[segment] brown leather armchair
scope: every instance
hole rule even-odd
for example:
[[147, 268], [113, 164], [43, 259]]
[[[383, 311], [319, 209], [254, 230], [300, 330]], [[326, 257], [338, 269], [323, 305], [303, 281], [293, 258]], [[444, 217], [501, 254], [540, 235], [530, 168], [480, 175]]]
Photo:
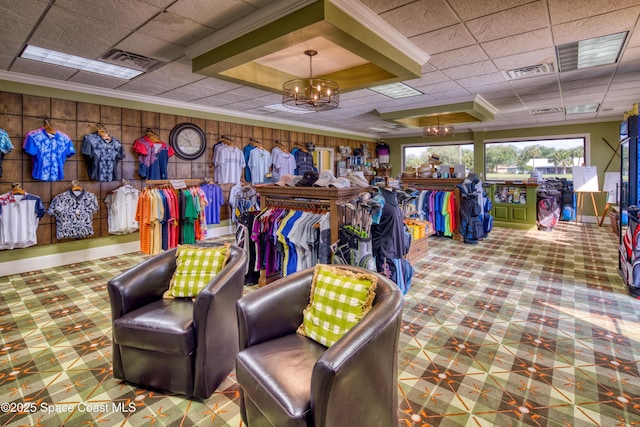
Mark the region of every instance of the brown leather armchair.
[[[328, 348], [295, 332], [302, 321], [302, 313], [309, 301], [314, 269], [307, 269], [279, 280], [244, 297], [237, 302], [240, 348], [236, 361], [236, 375], [240, 390], [242, 420], [250, 427], [275, 427], [298, 426], [333, 427], [375, 426], [388, 427], [398, 426], [398, 344], [402, 313], [403, 297], [397, 285], [383, 276], [379, 276], [375, 297], [371, 311], [336, 343]], [[371, 272], [357, 267], [343, 265], [339, 267], [361, 272]]]
[[246, 253], [235, 245], [231, 245], [229, 258], [222, 271], [215, 276], [198, 295], [194, 302], [190, 299], [163, 299], [162, 295], [169, 287], [170, 280], [176, 268], [176, 248], [150, 258], [108, 282], [113, 328], [113, 377], [132, 383], [204, 399], [208, 398], [233, 368], [238, 347], [238, 334], [235, 303], [243, 294]]

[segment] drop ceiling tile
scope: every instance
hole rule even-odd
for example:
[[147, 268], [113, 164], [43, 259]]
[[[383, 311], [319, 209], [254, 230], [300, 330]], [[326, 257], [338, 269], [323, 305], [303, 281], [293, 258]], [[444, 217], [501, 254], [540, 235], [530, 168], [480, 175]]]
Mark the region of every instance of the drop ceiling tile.
[[496, 84], [501, 85], [506, 82], [501, 73], [497, 72], [493, 73], [470, 77], [457, 79], [457, 83], [461, 86], [466, 89], [472, 90], [474, 92], [473, 88], [478, 87], [485, 87], [488, 85]]
[[101, 0], [96, 2], [83, 0], [55, 0], [55, 6], [72, 13], [95, 19], [100, 19], [103, 23], [127, 28], [131, 30], [135, 29], [151, 18], [162, 10], [161, 8], [139, 0]]
[[497, 58], [545, 48], [554, 47], [551, 31], [548, 27], [541, 29], [520, 34], [505, 38], [482, 43], [481, 46], [490, 57]]
[[415, 0], [360, 0], [360, 2], [378, 14], [392, 10], [411, 2]]
[[118, 87], [128, 82], [128, 80], [112, 77], [95, 73], [79, 71], [68, 80], [72, 82], [105, 88], [109, 88], [113, 89]]
[[[34, 25], [37, 21], [47, 5], [47, 2], [32, 0], [20, 1], [20, 7], [16, 7], [15, 2], [7, 1], [0, 2], [0, 38], [3, 42], [1, 51], [5, 54], [18, 54], [17, 49], [21, 49], [23, 44]], [[20, 44], [17, 48], [13, 47], [16, 43]], [[9, 48], [9, 50], [4, 49]]]
[[434, 93], [430, 95], [436, 100], [441, 101], [439, 100], [446, 101], [452, 99], [458, 99], [466, 97], [473, 93], [463, 88], [459, 88], [448, 92], [442, 92]]
[[140, 0], [144, 2], [164, 9], [176, 1], [177, 0]]
[[483, 61], [490, 59], [478, 45], [474, 45], [433, 55], [432, 55], [429, 62], [440, 70]]
[[441, 71], [448, 77], [455, 80], [493, 73], [497, 72], [498, 70], [491, 61], [481, 61], [479, 62], [465, 65], [451, 68]]
[[410, 37], [410, 41], [430, 55], [434, 55], [439, 53], [477, 44], [474, 39], [464, 25], [456, 23], [456, 24], [412, 37]]
[[88, 58], [96, 58], [118, 41], [125, 37], [130, 32], [126, 28], [103, 22], [98, 18], [86, 17], [54, 6], [48, 12], [42, 22], [35, 31], [29, 43], [34, 45]]
[[255, 6], [236, 0], [218, 0], [214, 1], [191, 0], [180, 0], [169, 7], [168, 10], [180, 16], [210, 28], [219, 29], [231, 24], [240, 17], [245, 16], [256, 10]]
[[456, 82], [450, 81], [446, 81], [439, 83], [433, 84], [416, 87], [417, 89], [426, 94], [432, 94], [453, 91], [457, 91], [462, 89]]
[[163, 93], [163, 96], [182, 101], [191, 101], [214, 95], [218, 93], [222, 93], [239, 87], [239, 85], [221, 80], [210, 78], [205, 78], [205, 79], [179, 87], [175, 89]]
[[139, 33], [133, 33], [115, 46], [115, 48], [128, 52], [134, 53], [165, 62], [171, 62], [184, 55], [181, 46]]
[[239, 101], [238, 97], [230, 95], [227, 93], [222, 93], [207, 97], [206, 97], [193, 101], [195, 103], [204, 105], [213, 106], [217, 107], [235, 103]]
[[454, 10], [461, 18], [465, 20], [487, 16], [504, 10], [513, 8], [530, 2], [532, 0], [484, 0], [480, 2], [473, 0], [449, 0], [448, 2]]
[[533, 77], [508, 80], [509, 86], [517, 90], [521, 88], [540, 87], [544, 87], [548, 85], [557, 85], [558, 79], [558, 74], [541, 74]]
[[394, 9], [390, 12], [380, 14], [381, 17], [407, 37], [414, 36], [459, 23], [459, 20], [451, 11], [443, 0], [419, 0]]
[[66, 67], [50, 64], [35, 61], [21, 58], [17, 58], [9, 71], [27, 74], [61, 80], [66, 80], [78, 71], [77, 70]]
[[540, 1], [527, 4], [487, 16], [468, 21], [467, 26], [474, 37], [480, 42], [484, 42], [504, 38], [510, 36], [540, 29], [549, 25], [546, 7], [544, 2]]
[[624, 51], [621, 59], [620, 62], [627, 62], [636, 61], [640, 60], [640, 46], [638, 47], [627, 47]]
[[211, 33], [211, 29], [198, 23], [170, 12], [166, 12], [159, 15], [139, 29], [139, 33], [184, 47], [191, 45], [205, 36]]
[[3, 70], [7, 70], [13, 60], [14, 57], [8, 55], [0, 54], [0, 69]]
[[551, 18], [551, 23], [554, 25], [571, 21], [580, 20], [587, 17], [608, 13], [613, 10], [617, 10], [632, 7], [638, 5], [637, 0], [616, 0], [599, 2], [595, 1], [571, 0], [548, 0], [549, 4], [549, 11]]
[[150, 73], [142, 75], [124, 84], [120, 88], [123, 90], [154, 95], [161, 94], [196, 81], [202, 79], [202, 76], [196, 75], [185, 71], [185, 67], [173, 64], [169, 64]]
[[526, 87], [514, 88], [514, 92], [519, 96], [526, 96], [538, 94], [548, 93], [552, 93], [556, 95], [560, 94], [560, 87], [557, 81], [544, 84], [540, 84], [533, 86]]
[[627, 62], [619, 64], [619, 65], [616, 71], [616, 74], [624, 74], [636, 72], [636, 73], [640, 72], [640, 61], [634, 61], [632, 62]]
[[552, 47], [548, 48], [516, 54], [499, 58], [495, 58], [493, 62], [499, 70], [504, 71], [524, 67], [547, 63], [554, 63], [554, 69], [558, 69], [555, 65], [555, 51]]
[[637, 21], [640, 14], [640, 6], [605, 14], [552, 26], [553, 35], [556, 45], [558, 45], [587, 39], [633, 29]]

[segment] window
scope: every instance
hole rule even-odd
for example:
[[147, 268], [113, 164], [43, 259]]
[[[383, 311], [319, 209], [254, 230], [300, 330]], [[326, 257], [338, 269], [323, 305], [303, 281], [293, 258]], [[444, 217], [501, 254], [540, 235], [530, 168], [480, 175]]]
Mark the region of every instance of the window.
[[531, 175], [535, 172], [545, 177], [571, 178], [572, 167], [585, 165], [586, 141], [585, 137], [516, 141], [508, 141], [485, 143], [485, 176], [487, 180], [522, 179]]
[[429, 157], [435, 154], [439, 156], [442, 165], [447, 165], [451, 166], [455, 165], [464, 164], [466, 172], [474, 169], [474, 148], [473, 144], [454, 144], [450, 145], [430, 145], [408, 146], [403, 146], [403, 170], [412, 170], [420, 165], [428, 163]]

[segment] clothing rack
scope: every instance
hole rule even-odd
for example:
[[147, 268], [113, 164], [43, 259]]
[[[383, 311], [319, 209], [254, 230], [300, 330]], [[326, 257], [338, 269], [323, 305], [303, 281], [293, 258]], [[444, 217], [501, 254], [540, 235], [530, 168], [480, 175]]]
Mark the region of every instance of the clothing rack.
[[342, 189], [326, 187], [284, 187], [273, 185], [266, 185], [258, 188], [257, 190], [264, 202], [260, 203], [262, 209], [270, 207], [270, 202], [280, 206], [283, 203], [295, 203], [301, 207], [300, 203], [309, 202], [317, 204], [319, 202], [328, 205], [330, 216], [330, 222], [331, 242], [335, 242], [339, 239], [340, 213], [338, 207], [337, 201], [349, 201], [357, 196], [364, 190], [360, 187], [353, 187]]
[[307, 199], [303, 200], [289, 199], [282, 199], [269, 197], [265, 197], [264, 206], [288, 209], [312, 211], [316, 211], [320, 210], [326, 212], [330, 211], [331, 203], [327, 200], [321, 200]]
[[458, 225], [453, 234], [453, 240], [462, 240], [459, 230], [460, 218], [460, 199], [461, 201], [460, 189], [456, 186], [464, 180], [464, 178], [403, 178], [402, 179], [405, 189], [412, 188], [417, 190], [438, 191], [452, 191], [453, 193], [455, 206], [455, 221]]
[[180, 179], [172, 180], [168, 179], [170, 180], [148, 180], [144, 181], [145, 185], [167, 185], [171, 184], [175, 181], [181, 181], [188, 185], [196, 185], [202, 183], [202, 179]]

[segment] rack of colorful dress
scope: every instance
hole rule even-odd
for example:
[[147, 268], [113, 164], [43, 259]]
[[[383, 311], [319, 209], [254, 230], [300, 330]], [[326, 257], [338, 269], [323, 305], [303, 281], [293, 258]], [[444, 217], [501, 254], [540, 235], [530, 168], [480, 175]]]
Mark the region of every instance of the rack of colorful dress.
[[436, 236], [451, 237], [459, 241], [460, 237], [458, 230], [459, 226], [460, 189], [456, 186], [461, 183], [463, 179], [453, 178], [410, 178], [402, 177], [405, 188], [412, 188], [421, 192], [417, 200], [416, 209], [420, 219], [427, 220], [433, 225]]
[[[277, 276], [282, 266], [275, 264], [267, 265], [267, 260], [279, 261], [273, 249], [277, 243], [276, 236], [279, 227], [274, 229], [273, 224], [270, 220], [276, 218], [273, 210], [288, 211], [290, 220], [296, 212], [304, 212], [324, 215], [318, 226], [319, 238], [317, 260], [329, 262], [330, 256], [330, 244], [337, 241], [339, 237], [340, 215], [336, 201], [347, 202], [355, 197], [363, 190], [359, 187], [343, 188], [343, 189], [327, 187], [287, 187], [272, 185], [265, 185], [257, 188], [260, 198], [261, 212], [269, 212], [268, 216], [269, 220], [265, 217], [258, 230], [254, 224], [251, 236], [256, 245], [261, 247], [260, 252], [257, 257], [265, 260], [261, 270], [260, 284], [264, 285]], [[287, 257], [285, 271], [289, 272], [293, 271], [293, 261]], [[306, 263], [301, 265], [308, 265], [309, 259], [313, 260], [315, 255], [311, 252], [311, 258], [303, 257]], [[271, 246], [267, 246], [266, 236], [272, 236]], [[319, 218], [309, 215], [305, 215], [309, 222]], [[298, 224], [298, 228], [294, 229], [294, 242], [296, 238], [295, 233], [300, 227]], [[298, 259], [296, 258], [296, 268], [298, 268]], [[276, 224], [283, 224], [276, 219]], [[285, 249], [282, 245], [282, 254]]]
[[70, 189], [54, 197], [51, 202], [47, 213], [56, 219], [56, 239], [76, 239], [88, 237], [94, 235], [93, 220], [93, 215], [99, 210], [98, 201], [96, 195], [83, 188], [74, 180]]
[[139, 197], [136, 209], [136, 219], [140, 225], [140, 250], [146, 254], [157, 254], [165, 250], [175, 247], [179, 244], [191, 244], [206, 237], [206, 223], [205, 214], [206, 198], [204, 192], [200, 186], [201, 180], [191, 179], [174, 181], [162, 180], [146, 181], [146, 185]]
[[256, 252], [254, 271], [264, 271], [266, 278], [276, 275], [282, 277], [313, 266], [319, 263], [326, 264], [330, 262], [330, 226], [329, 201], [299, 201], [292, 203], [288, 200], [275, 200], [267, 198], [265, 202], [269, 207], [262, 210], [254, 219], [251, 234], [251, 239], [254, 243]]
[[37, 229], [40, 219], [45, 215], [45, 208], [39, 196], [28, 193], [24, 191], [20, 183], [13, 183], [11, 191], [0, 195], [0, 250], [29, 247], [37, 244]]
[[175, 155], [174, 149], [168, 144], [160, 139], [157, 133], [151, 129], [147, 127], [146, 135], [136, 140], [132, 147], [133, 151], [138, 154], [138, 175], [143, 178], [150, 180], [168, 179], [168, 162], [170, 157]]
[[86, 161], [88, 174], [91, 179], [96, 181], [107, 182], [118, 180], [118, 164], [125, 156], [123, 145], [117, 138], [110, 135], [102, 124], [98, 123], [96, 132], [84, 135], [81, 146], [81, 153], [84, 157]]
[[108, 217], [108, 233], [117, 235], [133, 233], [139, 229], [139, 224], [136, 220], [136, 211], [140, 190], [127, 183], [127, 180], [122, 180], [121, 185], [109, 192], [105, 198], [104, 202], [107, 207]]

